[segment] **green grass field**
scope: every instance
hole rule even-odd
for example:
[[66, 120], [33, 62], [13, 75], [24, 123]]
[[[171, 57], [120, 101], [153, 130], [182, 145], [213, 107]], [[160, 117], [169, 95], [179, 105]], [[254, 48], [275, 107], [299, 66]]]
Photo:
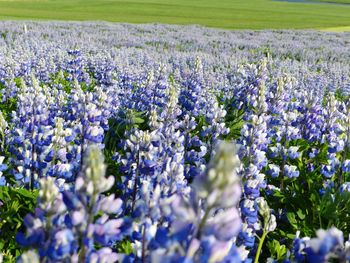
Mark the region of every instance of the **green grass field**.
[[314, 1], [327, 3], [331, 3], [346, 4], [350, 4], [350, 0], [312, 0]]
[[[293, 3], [268, 0], [146, 0], [0, 0], [0, 19], [22, 19], [31, 20], [35, 19], [66, 20], [100, 20], [117, 22], [144, 23], [155, 22], [177, 24], [198, 24], [207, 26], [234, 29], [277, 29], [281, 28], [288, 29], [313, 29], [340, 28], [347, 29], [350, 25], [350, 5], [307, 3]], [[350, 0], [329, 0], [331, 1], [346, 2]]]

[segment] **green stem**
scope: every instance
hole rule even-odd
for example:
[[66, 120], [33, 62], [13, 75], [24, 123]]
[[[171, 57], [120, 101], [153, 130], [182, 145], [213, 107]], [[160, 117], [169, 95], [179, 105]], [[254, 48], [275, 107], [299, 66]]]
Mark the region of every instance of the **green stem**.
[[321, 217], [320, 210], [318, 210], [318, 215], [319, 223], [320, 227], [318, 228], [322, 229], [323, 228], [322, 225], [322, 221]]
[[[88, 213], [87, 227], [93, 223], [94, 217], [93, 210], [95, 205], [97, 201], [97, 195], [99, 194], [94, 191], [92, 194], [91, 198], [91, 202], [86, 204]], [[86, 249], [86, 247], [83, 242], [84, 242], [85, 237], [91, 238], [91, 236], [88, 236], [88, 231], [87, 228], [83, 234], [83, 236], [80, 240], [80, 245], [81, 249], [79, 253], [79, 262], [86, 262], [86, 253], [88, 252]]]
[[141, 260], [142, 262], [142, 263], [146, 262], [146, 227], [144, 224], [143, 228], [142, 241], [142, 258], [141, 256], [142, 260]]
[[200, 239], [202, 230], [204, 227], [209, 216], [210, 212], [212, 208], [212, 206], [208, 206], [206, 210], [204, 215], [199, 225], [197, 235], [196, 235], [198, 239]]
[[258, 263], [259, 261], [259, 259], [262, 247], [265, 239], [268, 233], [268, 232], [264, 230], [259, 242], [259, 243], [256, 254], [255, 258], [254, 263]]

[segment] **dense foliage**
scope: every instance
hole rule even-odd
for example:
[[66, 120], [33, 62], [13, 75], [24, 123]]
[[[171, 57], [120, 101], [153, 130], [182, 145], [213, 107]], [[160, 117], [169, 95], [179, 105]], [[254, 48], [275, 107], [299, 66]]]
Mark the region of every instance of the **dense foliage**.
[[98, 262], [309, 262], [350, 261], [350, 177], [350, 34], [335, 34], [299, 31], [263, 32], [229, 32], [201, 28], [158, 25], [129, 25], [2, 22], [0, 32], [0, 248], [3, 262]]

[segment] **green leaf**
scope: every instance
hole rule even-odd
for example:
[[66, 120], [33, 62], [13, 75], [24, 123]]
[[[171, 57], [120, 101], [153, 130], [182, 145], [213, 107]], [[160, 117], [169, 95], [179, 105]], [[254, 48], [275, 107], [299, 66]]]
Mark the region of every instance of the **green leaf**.
[[287, 217], [290, 224], [296, 229], [298, 229], [296, 218], [294, 213], [292, 212], [287, 212]]
[[285, 245], [281, 245], [280, 242], [274, 239], [274, 240], [268, 242], [268, 246], [270, 253], [271, 256], [276, 260], [281, 260], [285, 259], [285, 256], [287, 252], [287, 249]]
[[295, 238], [295, 234], [288, 234], [285, 236], [289, 239], [294, 240]]
[[128, 255], [132, 253], [133, 253], [133, 249], [131, 245], [131, 242], [128, 240], [126, 239], [121, 241], [116, 244], [116, 248], [119, 253], [122, 253]]
[[26, 197], [30, 199], [35, 199], [37, 196], [37, 194], [35, 190], [33, 191], [22, 188], [18, 188], [20, 189], [13, 189], [14, 192], [19, 194], [24, 197]]
[[297, 212], [298, 217], [302, 220], [305, 219], [305, 215], [301, 209], [300, 208]]
[[0, 188], [0, 201], [4, 204], [1, 206], [0, 221], [0, 243], [1, 249], [4, 253], [4, 262], [14, 262], [14, 258], [18, 255], [22, 253], [21, 247], [17, 244], [14, 238], [22, 225], [23, 219], [26, 215], [34, 210], [36, 203], [38, 191], [32, 191], [21, 188], [17, 188], [4, 186]]

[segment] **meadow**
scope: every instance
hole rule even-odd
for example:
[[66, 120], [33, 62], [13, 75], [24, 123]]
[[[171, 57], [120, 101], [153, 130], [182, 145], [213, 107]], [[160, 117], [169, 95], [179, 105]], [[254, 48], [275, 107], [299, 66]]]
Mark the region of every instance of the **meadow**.
[[350, 254], [350, 52], [350, 33], [284, 30], [268, 31], [236, 31], [212, 29], [198, 26], [183, 26], [152, 24], [141, 25], [88, 22], [48, 22], [2, 21], [0, 28], [0, 261], [29, 263], [44, 262], [187, 262], [350, 262]]
[[[114, 22], [143, 23], [197, 24], [212, 27], [232, 29], [325, 29], [330, 28], [343, 30], [350, 26], [350, 5], [329, 4], [321, 3], [312, 0], [306, 3], [265, 0], [251, 0], [247, 1], [237, 0], [223, 0], [219, 1], [207, 0], [179, 0], [175, 1], [167, 0], [101, 0], [97, 1], [91, 0], [5, 0], [0, 0], [0, 19], [22, 19], [29, 20], [33, 19], [60, 20], [82, 20], [86, 21], [99, 20]], [[348, 0], [325, 1], [325, 2], [348, 3]]]

